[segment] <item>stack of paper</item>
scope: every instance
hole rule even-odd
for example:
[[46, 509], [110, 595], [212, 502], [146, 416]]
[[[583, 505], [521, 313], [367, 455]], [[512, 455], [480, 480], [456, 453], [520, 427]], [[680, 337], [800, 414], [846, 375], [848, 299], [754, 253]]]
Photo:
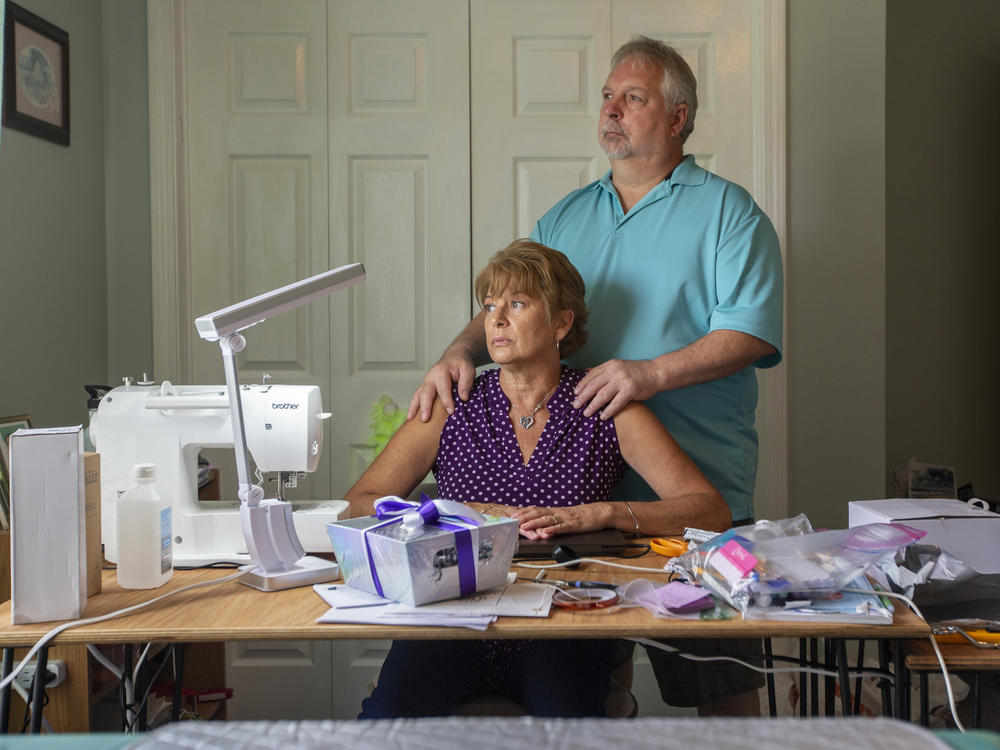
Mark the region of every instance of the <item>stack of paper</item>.
[[316, 622], [329, 623], [464, 627], [483, 631], [499, 616], [522, 617], [547, 617], [554, 589], [550, 586], [530, 583], [513, 583], [485, 592], [479, 592], [469, 597], [413, 606], [391, 601], [343, 584], [317, 584], [313, 588], [331, 608]]

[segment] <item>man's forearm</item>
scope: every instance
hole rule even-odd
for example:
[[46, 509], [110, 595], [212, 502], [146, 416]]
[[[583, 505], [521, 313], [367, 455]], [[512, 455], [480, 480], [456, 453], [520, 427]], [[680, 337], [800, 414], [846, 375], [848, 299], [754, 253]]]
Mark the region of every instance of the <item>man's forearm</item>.
[[752, 335], [732, 330], [716, 330], [682, 348], [655, 358], [653, 362], [657, 370], [659, 391], [672, 390], [727, 377], [741, 370], [759, 359], [776, 351], [774, 346]]
[[452, 354], [462, 356], [470, 360], [477, 367], [488, 364], [490, 360], [486, 344], [485, 331], [483, 318], [484, 313], [480, 312], [477, 316], [473, 318], [448, 347], [442, 355], [443, 360]]

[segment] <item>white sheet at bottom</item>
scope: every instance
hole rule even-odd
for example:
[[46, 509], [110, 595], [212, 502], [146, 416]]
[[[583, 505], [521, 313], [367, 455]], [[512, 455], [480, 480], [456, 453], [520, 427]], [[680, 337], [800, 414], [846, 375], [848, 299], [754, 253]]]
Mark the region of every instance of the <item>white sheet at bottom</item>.
[[701, 747], [716, 750], [745, 750], [752, 748], [811, 750], [947, 750], [948, 746], [929, 731], [913, 724], [886, 718], [739, 719], [727, 718], [549, 719], [529, 717], [452, 717], [366, 721], [182, 722], [157, 728], [128, 750], [161, 750], [187, 748], [194, 750], [385, 750], [436, 750], [440, 748], [475, 748], [479, 750], [605, 750], [616, 747], [632, 750], [694, 750]]

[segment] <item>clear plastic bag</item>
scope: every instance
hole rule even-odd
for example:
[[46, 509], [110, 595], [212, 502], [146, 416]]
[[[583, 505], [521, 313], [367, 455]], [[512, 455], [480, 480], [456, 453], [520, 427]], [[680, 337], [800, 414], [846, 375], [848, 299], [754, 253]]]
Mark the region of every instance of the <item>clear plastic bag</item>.
[[771, 606], [804, 592], [835, 591], [845, 586], [875, 564], [924, 536], [924, 532], [899, 524], [880, 523], [839, 530], [781, 536], [758, 532], [756, 526], [733, 529], [673, 560], [672, 567], [687, 578], [697, 582], [745, 613], [750, 606]]

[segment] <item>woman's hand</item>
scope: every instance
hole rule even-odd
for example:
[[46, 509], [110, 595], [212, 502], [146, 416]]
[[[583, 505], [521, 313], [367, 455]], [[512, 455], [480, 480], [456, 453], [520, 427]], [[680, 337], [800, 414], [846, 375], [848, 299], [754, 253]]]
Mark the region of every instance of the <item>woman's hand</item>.
[[560, 534], [577, 533], [598, 530], [607, 527], [612, 516], [609, 503], [600, 502], [565, 507], [551, 508], [532, 506], [514, 509], [509, 515], [520, 522], [519, 533], [528, 539], [547, 539]]

